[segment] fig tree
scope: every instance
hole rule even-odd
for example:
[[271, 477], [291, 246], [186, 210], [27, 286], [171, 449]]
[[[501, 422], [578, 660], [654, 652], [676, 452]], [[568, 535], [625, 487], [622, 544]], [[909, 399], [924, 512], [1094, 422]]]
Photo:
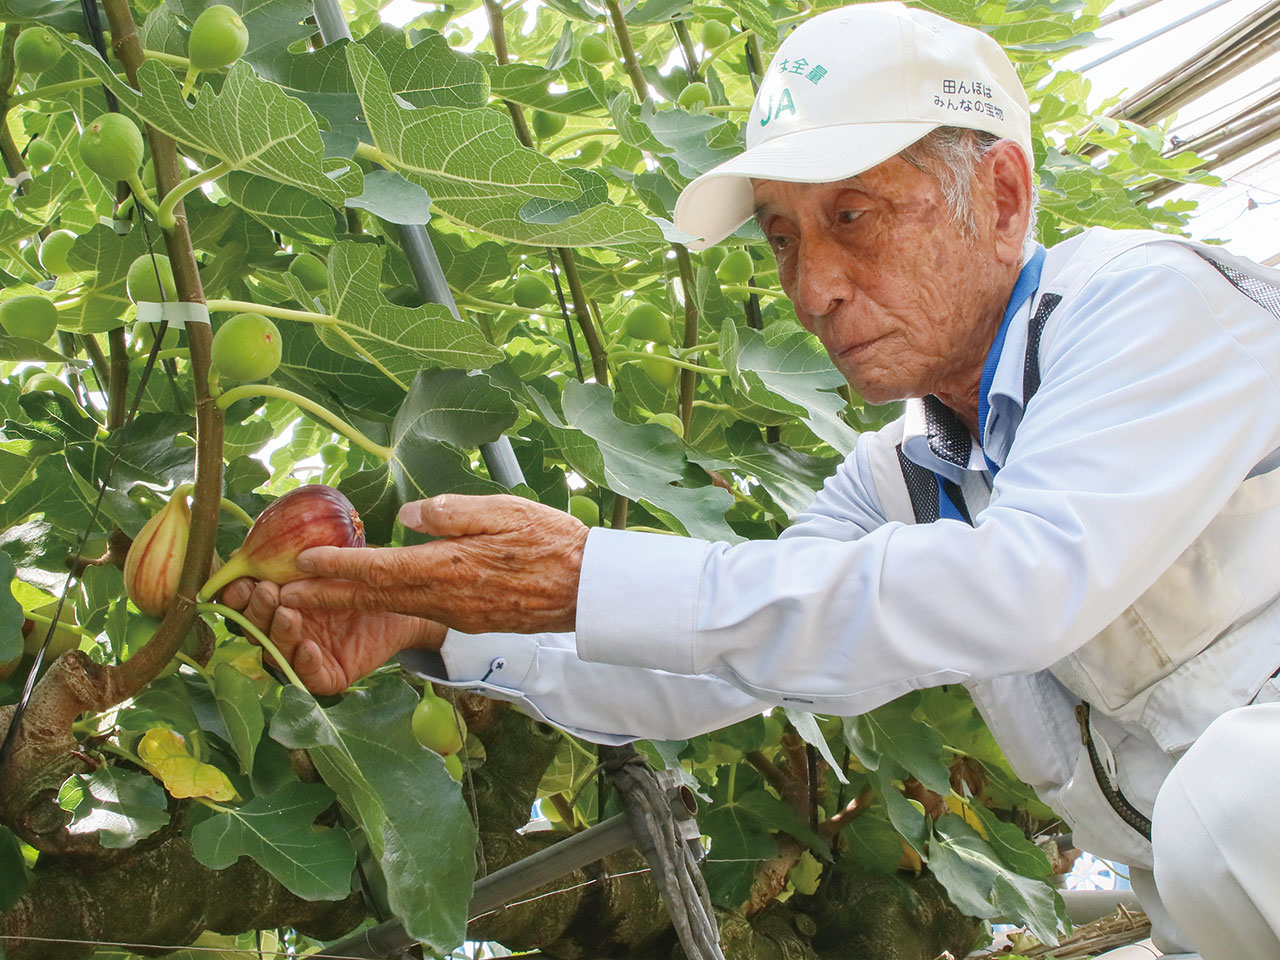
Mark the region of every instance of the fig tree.
[[544, 139], [558, 134], [565, 127], [566, 119], [563, 114], [539, 110], [535, 110], [532, 116], [532, 129], [535, 136], [539, 139]]
[[193, 71], [215, 70], [231, 65], [243, 55], [248, 45], [248, 31], [238, 13], [231, 7], [225, 4], [216, 4], [204, 10], [193, 23], [188, 44], [188, 54]]
[[613, 58], [608, 42], [602, 35], [592, 34], [583, 38], [579, 45], [579, 56], [587, 62], [598, 66], [610, 62]]
[[687, 85], [681, 90], [677, 98], [677, 104], [688, 111], [698, 107], [703, 107], [711, 104], [711, 94], [707, 84], [700, 82], [695, 82]]
[[174, 302], [178, 299], [175, 280], [170, 260], [166, 255], [143, 254], [134, 260], [128, 269], [126, 279], [126, 289], [130, 300], [136, 304], [142, 302]]
[[143, 136], [137, 125], [128, 117], [120, 113], [110, 112], [101, 115], [87, 126], [81, 136], [79, 146], [81, 158], [91, 171], [110, 181], [129, 180], [136, 175], [144, 154], [144, 143]]
[[58, 311], [52, 301], [44, 297], [36, 295], [14, 297], [0, 304], [0, 324], [10, 336], [26, 338], [43, 344], [57, 331]]
[[268, 318], [258, 313], [245, 313], [234, 316], [222, 324], [214, 336], [211, 349], [211, 362], [220, 375], [235, 380], [248, 382], [263, 379], [275, 372], [281, 362], [282, 348], [280, 335], [276, 325]]
[[734, 284], [745, 284], [753, 274], [753, 264], [750, 254], [745, 250], [737, 249], [728, 252], [716, 270], [717, 278], [725, 283]]
[[14, 59], [17, 73], [43, 73], [56, 65], [64, 52], [62, 44], [48, 28], [36, 26], [23, 29], [16, 39], [14, 46]]
[[39, 261], [42, 267], [51, 275], [58, 276], [71, 272], [67, 259], [69, 252], [77, 237], [75, 233], [67, 229], [60, 229], [51, 232], [41, 243], [39, 251]]
[[33, 140], [28, 144], [25, 155], [28, 167], [35, 169], [41, 169], [49, 166], [56, 159], [57, 149], [49, 140], [38, 138]]
[[624, 320], [622, 330], [625, 335], [637, 339], [662, 344], [674, 343], [668, 319], [663, 310], [654, 304], [642, 301], [632, 308]]
[[701, 33], [701, 41], [705, 49], [712, 49], [720, 46], [729, 40], [732, 33], [731, 28], [726, 24], [718, 20], [710, 19], [704, 23]]
[[539, 276], [527, 272], [518, 278], [513, 289], [513, 299], [517, 305], [531, 309], [535, 309], [544, 305], [551, 299], [551, 290]]

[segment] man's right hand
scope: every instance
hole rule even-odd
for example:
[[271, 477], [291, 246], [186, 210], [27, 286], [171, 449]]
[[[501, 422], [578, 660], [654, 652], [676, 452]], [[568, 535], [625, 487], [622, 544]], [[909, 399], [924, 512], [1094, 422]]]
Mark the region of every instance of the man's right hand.
[[241, 612], [273, 641], [309, 690], [318, 694], [338, 694], [404, 649], [413, 648], [440, 649], [446, 631], [442, 625], [422, 618], [397, 614], [336, 609], [299, 610], [280, 605], [280, 587], [272, 582], [240, 578], [227, 585], [220, 601]]

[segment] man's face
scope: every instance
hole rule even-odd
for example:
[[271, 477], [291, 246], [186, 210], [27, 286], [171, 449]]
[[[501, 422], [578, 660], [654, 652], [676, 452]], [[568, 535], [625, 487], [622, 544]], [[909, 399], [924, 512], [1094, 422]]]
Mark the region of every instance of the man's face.
[[854, 391], [875, 404], [933, 393], [942, 397], [975, 392], [982, 364], [1003, 309], [1002, 270], [984, 237], [983, 192], [975, 183], [973, 200], [978, 222], [977, 238], [968, 237], [954, 224], [937, 180], [896, 156], [856, 177], [833, 183], [809, 184], [754, 180], [753, 187], [759, 222], [777, 258], [781, 286], [794, 305], [799, 322], [818, 337]]

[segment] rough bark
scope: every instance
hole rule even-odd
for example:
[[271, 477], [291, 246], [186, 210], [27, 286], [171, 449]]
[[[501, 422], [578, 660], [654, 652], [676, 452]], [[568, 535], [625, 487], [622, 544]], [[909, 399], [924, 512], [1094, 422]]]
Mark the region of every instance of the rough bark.
[[92, 945], [56, 941], [173, 945], [187, 944], [206, 930], [229, 934], [251, 929], [292, 926], [312, 936], [330, 940], [348, 931], [363, 919], [367, 911], [356, 894], [338, 902], [310, 902], [292, 895], [247, 857], [221, 872], [206, 868], [193, 858], [188, 841], [179, 834], [171, 834], [161, 843], [123, 853], [106, 865], [100, 859], [74, 856], [42, 857], [34, 872], [34, 883], [12, 909], [0, 914], [0, 928], [9, 960], [78, 960], [94, 952]]

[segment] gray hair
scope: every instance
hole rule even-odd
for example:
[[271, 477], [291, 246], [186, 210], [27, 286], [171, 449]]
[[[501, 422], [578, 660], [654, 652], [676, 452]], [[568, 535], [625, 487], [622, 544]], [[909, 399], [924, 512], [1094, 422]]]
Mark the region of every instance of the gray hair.
[[[952, 126], [940, 126], [900, 152], [899, 157], [937, 180], [940, 185], [954, 222], [969, 239], [977, 235], [970, 187], [972, 178], [982, 157], [1001, 138], [988, 132]], [[1023, 261], [1035, 250], [1037, 240], [1038, 186], [1033, 174], [1030, 216], [1023, 244]]]

